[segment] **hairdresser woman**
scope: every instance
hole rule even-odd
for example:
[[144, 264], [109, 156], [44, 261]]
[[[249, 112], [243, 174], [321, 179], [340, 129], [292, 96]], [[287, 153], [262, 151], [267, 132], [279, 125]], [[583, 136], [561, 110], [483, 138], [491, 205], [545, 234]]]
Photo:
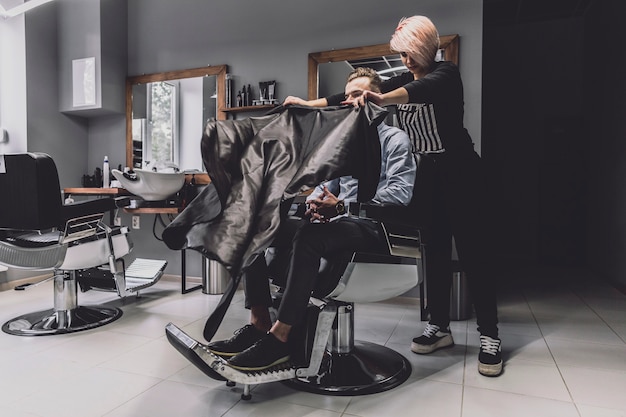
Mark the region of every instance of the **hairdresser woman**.
[[[366, 90], [352, 105], [363, 105], [365, 99], [382, 106], [396, 105], [399, 125], [411, 137], [415, 151], [423, 158], [427, 158], [432, 170], [428, 175], [431, 183], [426, 194], [421, 197], [425, 204], [432, 204], [432, 213], [428, 225], [427, 293], [430, 319], [421, 335], [412, 340], [411, 351], [420, 354], [427, 354], [454, 344], [450, 328], [450, 296], [452, 281], [452, 236], [454, 238], [461, 266], [465, 272], [476, 313], [480, 342], [478, 371], [485, 376], [498, 376], [502, 373], [501, 342], [498, 335], [495, 279], [490, 257], [486, 208], [486, 193], [481, 161], [463, 124], [464, 104], [462, 83], [458, 67], [450, 62], [436, 62], [435, 58], [439, 48], [439, 34], [431, 20], [423, 16], [414, 16], [400, 20], [390, 42], [391, 50], [399, 53], [408, 71], [383, 82], [380, 94]], [[346, 102], [342, 94], [309, 101], [289, 96], [284, 103], [317, 106], [339, 105]]]

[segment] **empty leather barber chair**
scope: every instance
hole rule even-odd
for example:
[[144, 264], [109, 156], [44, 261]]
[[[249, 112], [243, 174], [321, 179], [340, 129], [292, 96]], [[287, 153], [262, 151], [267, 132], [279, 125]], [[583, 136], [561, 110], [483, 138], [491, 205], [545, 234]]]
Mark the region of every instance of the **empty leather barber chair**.
[[53, 270], [52, 276], [25, 289], [53, 279], [54, 308], [26, 314], [10, 320], [1, 327], [3, 331], [10, 334], [24, 336], [59, 334], [94, 328], [116, 320], [122, 313], [121, 309], [97, 305], [91, 306], [78, 306], [77, 285], [84, 291], [92, 288], [107, 291], [114, 291], [121, 297], [137, 292], [152, 285], [159, 280], [167, 263], [160, 260], [137, 259], [126, 269], [123, 256], [129, 254], [133, 246], [126, 227], [111, 227], [103, 222], [104, 214], [128, 204], [129, 198], [104, 198], [67, 205], [63, 205], [56, 165], [50, 156], [42, 153], [0, 154], [0, 192], [2, 199], [0, 206], [0, 263], [13, 268], [33, 270]]
[[411, 372], [411, 366], [407, 359], [390, 348], [365, 341], [354, 341], [354, 303], [382, 301], [403, 294], [423, 281], [425, 268], [423, 257], [425, 247], [421, 238], [420, 231], [410, 213], [410, 207], [389, 207], [356, 204], [350, 207], [351, 215], [377, 220], [386, 238], [386, 245], [366, 253], [345, 253], [321, 263], [319, 282], [310, 301], [304, 334], [301, 338], [302, 351], [295, 355], [292, 361], [261, 372], [246, 373], [233, 369], [222, 359], [209, 352], [205, 345], [195, 340], [171, 323], [165, 329], [171, 344], [200, 369], [213, 378], [244, 384], [243, 399], [250, 399], [250, 385], [276, 381], [283, 381], [294, 388], [319, 393], [334, 395], [357, 395], [381, 392], [398, 386], [408, 378]]

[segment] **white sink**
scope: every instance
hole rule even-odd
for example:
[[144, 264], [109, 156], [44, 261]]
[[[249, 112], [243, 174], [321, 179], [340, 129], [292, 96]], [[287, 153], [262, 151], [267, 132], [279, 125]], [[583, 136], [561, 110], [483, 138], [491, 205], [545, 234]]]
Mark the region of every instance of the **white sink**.
[[148, 170], [136, 169], [130, 173], [125, 174], [114, 168], [111, 172], [116, 179], [120, 182], [123, 188], [147, 201], [158, 201], [166, 199], [180, 190], [184, 184], [185, 174], [181, 172], [176, 173], [172, 172], [156, 172]]

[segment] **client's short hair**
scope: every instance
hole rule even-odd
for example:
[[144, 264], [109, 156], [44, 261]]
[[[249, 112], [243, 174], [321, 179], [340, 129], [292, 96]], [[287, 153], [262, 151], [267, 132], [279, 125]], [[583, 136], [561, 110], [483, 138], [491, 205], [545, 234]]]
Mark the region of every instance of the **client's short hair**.
[[366, 77], [370, 79], [370, 84], [372, 91], [376, 92], [380, 92], [380, 86], [382, 81], [378, 73], [374, 69], [367, 67], [357, 67], [348, 75], [347, 82], [349, 82], [357, 78]]

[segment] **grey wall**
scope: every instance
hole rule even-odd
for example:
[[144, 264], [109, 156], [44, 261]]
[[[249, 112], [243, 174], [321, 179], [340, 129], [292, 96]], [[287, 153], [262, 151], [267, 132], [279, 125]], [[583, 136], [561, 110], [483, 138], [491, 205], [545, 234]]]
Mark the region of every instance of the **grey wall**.
[[[622, 0], [597, 1], [583, 21], [565, 23], [558, 29], [550, 29], [552, 22], [541, 26], [543, 31], [518, 35], [516, 42], [508, 31], [484, 35], [494, 56], [485, 57], [484, 80], [506, 81], [494, 97], [482, 99], [483, 45], [482, 1], [452, 0], [401, 0], [384, 3], [372, 1], [280, 1], [215, 0], [207, 3], [193, 0], [127, 0], [128, 24], [114, 14], [106, 14], [103, 36], [111, 32], [127, 37], [127, 76], [226, 63], [238, 85], [276, 78], [278, 97], [306, 94], [307, 53], [324, 50], [387, 42], [400, 16], [422, 14], [432, 17], [442, 34], [461, 34], [460, 65], [466, 91], [466, 123], [476, 143], [481, 143], [481, 132], [485, 138], [482, 154], [492, 167], [511, 166], [495, 175], [502, 177], [500, 204], [507, 206], [500, 217], [508, 217], [503, 233], [510, 257], [525, 251], [519, 259], [538, 258], [538, 211], [525, 196], [537, 191], [539, 161], [533, 153], [541, 131], [530, 131], [527, 118], [540, 110], [558, 117], [557, 111], [583, 114], [587, 146], [583, 153], [588, 163], [587, 186], [581, 184], [577, 191], [586, 197], [587, 218], [572, 230], [586, 233], [588, 238], [575, 241], [586, 248], [587, 264], [611, 280], [626, 287], [626, 213], [624, 143], [626, 128], [623, 116], [626, 105], [625, 58], [618, 47], [625, 43], [619, 20]], [[57, 27], [57, 1], [28, 12], [24, 23], [16, 19], [0, 22], [3, 56], [10, 52], [12, 60], [2, 62], [2, 91], [11, 91], [9, 101], [3, 93], [0, 109], [3, 124], [10, 127], [11, 140], [0, 147], [2, 152], [43, 151], [51, 153], [59, 166], [62, 187], [79, 185], [80, 177], [101, 164], [103, 155], [109, 155], [112, 167], [125, 162], [125, 115], [121, 113], [86, 119], [61, 114], [58, 110], [59, 33], [67, 29]], [[180, 258], [152, 236], [152, 216], [142, 216], [142, 229], [133, 232], [136, 255], [169, 259], [168, 273], [179, 273]], [[505, 119], [494, 118], [488, 112], [499, 107]], [[551, 100], [541, 93], [542, 89], [553, 92]], [[20, 30], [26, 34], [23, 46], [19, 36]], [[27, 88], [19, 74], [25, 74]], [[525, 106], [518, 105], [525, 94]], [[582, 94], [576, 83], [585, 86]], [[542, 81], [533, 86], [532, 78]], [[582, 41], [585, 55], [580, 55]], [[124, 214], [125, 224], [131, 220]]]
[[[110, 37], [127, 36], [127, 50], [112, 51], [102, 47], [101, 54], [111, 57], [103, 64], [102, 71], [110, 63], [114, 66], [127, 57], [127, 76], [213, 65], [228, 65], [237, 88], [243, 84], [257, 85], [258, 81], [277, 80], [277, 98], [281, 99], [288, 95], [307, 96], [307, 55], [311, 52], [388, 42], [400, 17], [421, 14], [431, 17], [442, 34], [459, 34], [461, 38], [461, 71], [465, 84], [466, 124], [479, 149], [481, 133], [482, 11], [482, 1], [452, 0], [398, 0], [381, 5], [380, 1], [282, 0], [251, 1], [247, 0], [127, 0], [128, 15], [111, 13], [107, 6], [121, 0], [101, 0], [100, 41], [105, 42]], [[82, 23], [58, 18], [60, 3], [71, 4], [74, 0], [59, 0], [29, 12], [27, 18], [28, 150], [49, 152], [58, 164], [62, 187], [79, 186], [81, 177], [101, 165], [103, 156], [108, 155], [112, 168], [125, 162], [125, 114], [121, 112], [82, 118], [59, 112], [59, 81], [57, 69], [66, 67], [67, 60], [59, 51], [67, 47], [67, 42], [90, 42], [94, 39], [81, 39], [75, 29]], [[141, 229], [132, 231], [136, 256], [168, 259], [167, 273], [178, 274], [180, 270], [180, 254], [169, 250], [152, 235], [153, 215], [142, 215]], [[103, 88], [119, 88], [121, 80], [103, 80]], [[199, 275], [199, 261], [193, 261], [189, 273]], [[129, 215], [122, 214], [123, 222], [130, 225]]]
[[[63, 0], [31, 10], [25, 17], [27, 124], [27, 150], [49, 153], [57, 163], [62, 188], [80, 186], [82, 175], [91, 174], [97, 166], [101, 166], [104, 155], [109, 155], [112, 167], [125, 162], [124, 86], [126, 70], [126, 10], [124, 0], [92, 0], [78, 4], [76, 0]], [[99, 59], [104, 58], [98, 73], [100, 113], [106, 115], [95, 117], [71, 111], [71, 63], [73, 59], [94, 56]], [[81, 11], [86, 15], [84, 19], [67, 19], [68, 10]], [[114, 32], [111, 22], [116, 22], [121, 26]], [[124, 12], [114, 16], [115, 7]], [[113, 47], [122, 39], [121, 47]], [[106, 25], [105, 29], [100, 28], [100, 22]], [[118, 117], [110, 117], [107, 113]]]
[[[226, 64], [233, 75], [236, 90], [243, 84], [257, 85], [262, 80], [277, 80], [277, 97], [282, 100], [286, 95], [307, 96], [307, 57], [310, 52], [383, 43], [389, 40], [400, 18], [416, 14], [423, 14], [431, 17], [442, 35], [456, 33], [461, 36], [460, 66], [465, 85], [466, 123], [476, 143], [480, 144], [481, 120], [482, 25], [482, 2], [459, 0], [399, 0], [385, 3], [383, 8], [378, 1], [342, 1], [320, 0], [313, 2], [301, 0], [288, 1], [268, 0], [262, 2], [242, 0], [222, 0], [207, 2], [191, 0], [128, 0], [128, 75], [134, 75], [214, 65]], [[118, 153], [124, 147], [123, 118], [116, 124], [113, 117], [107, 127], [90, 125], [89, 166], [100, 163], [102, 154], [124, 156]], [[152, 236], [153, 215], [142, 215], [142, 229], [133, 231], [136, 256], [165, 258], [170, 262], [166, 273], [178, 274], [180, 270], [180, 255], [170, 251]], [[199, 275], [199, 262], [191, 262], [189, 274]], [[102, 138], [109, 135], [108, 150], [96, 137]], [[129, 224], [127, 216], [123, 219]]]
[[59, 107], [62, 111], [70, 111], [74, 110], [73, 98], [72, 60], [96, 57], [95, 68], [95, 93], [96, 103], [93, 107], [100, 108], [102, 104], [102, 89], [101, 85], [102, 71], [102, 59], [100, 13], [100, 0], [63, 0], [56, 5], [58, 10], [57, 19], [59, 28], [58, 35], [58, 75], [60, 89], [58, 97]]
[[88, 122], [84, 119], [66, 115], [60, 112], [59, 103], [59, 86], [58, 69], [59, 65], [58, 28], [55, 8], [46, 8], [42, 7], [33, 10], [26, 15], [26, 38], [27, 108], [27, 151], [46, 152], [51, 155], [57, 165], [62, 188], [80, 184], [80, 179], [86, 168]]
[[[58, 56], [56, 8], [43, 6], [28, 13], [24, 22], [23, 40], [25, 48], [24, 62], [26, 82], [26, 86], [15, 89], [17, 83], [11, 87], [10, 97], [14, 98], [18, 109], [23, 98], [25, 106], [19, 117], [24, 119], [27, 128], [22, 129], [15, 125], [13, 121], [8, 122], [10, 135], [7, 152], [21, 152], [28, 151], [49, 153], [57, 164], [62, 187], [77, 183], [84, 171], [87, 151], [87, 133], [88, 125], [86, 120], [67, 116], [59, 112], [58, 98], [59, 94], [57, 73]], [[33, 275], [33, 272], [9, 269], [7, 276], [9, 281]], [[7, 109], [9, 113], [14, 109]]]
[[280, 99], [288, 95], [306, 96], [307, 56], [310, 52], [382, 43], [389, 40], [400, 17], [423, 13], [432, 18], [441, 34], [461, 34], [461, 69], [466, 91], [467, 126], [476, 141], [480, 142], [480, 127], [482, 52], [482, 1], [446, 0], [398, 0], [386, 3], [383, 8], [378, 1], [343, 1], [321, 0], [313, 2], [302, 0], [289, 1], [271, 0], [252, 2], [244, 0], [224, 0], [205, 2], [190, 0], [129, 0], [129, 75], [212, 65], [228, 64], [234, 77], [235, 87], [245, 84], [255, 85], [262, 80], [278, 80], [277, 93]]
[[[124, 113], [125, 105], [125, 92], [124, 85], [126, 76], [127, 56], [127, 6], [125, 0], [60, 0], [56, 2], [58, 19], [59, 83], [60, 87], [59, 104], [62, 111], [69, 112], [82, 116], [106, 115], [112, 113]], [[72, 70], [73, 60], [95, 57], [95, 105], [73, 107], [73, 83]]]
[[10, 59], [0, 59], [0, 124], [9, 134], [8, 142], [0, 143], [0, 153], [10, 153], [23, 152], [27, 149], [26, 94], [26, 69], [24, 27], [24, 19], [12, 19], [0, 21], [0, 52], [2, 56]]

